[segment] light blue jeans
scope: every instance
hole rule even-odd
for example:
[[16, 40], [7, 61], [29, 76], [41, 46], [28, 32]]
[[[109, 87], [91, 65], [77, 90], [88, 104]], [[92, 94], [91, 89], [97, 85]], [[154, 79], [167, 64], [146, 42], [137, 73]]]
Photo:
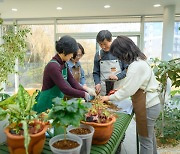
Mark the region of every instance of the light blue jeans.
[[160, 103], [156, 105], [146, 109], [147, 117], [147, 123], [148, 133], [148, 137], [143, 137], [139, 135], [140, 147], [140, 154], [157, 154], [156, 139], [154, 131], [154, 128], [155, 122], [159, 115], [161, 110], [161, 106]]

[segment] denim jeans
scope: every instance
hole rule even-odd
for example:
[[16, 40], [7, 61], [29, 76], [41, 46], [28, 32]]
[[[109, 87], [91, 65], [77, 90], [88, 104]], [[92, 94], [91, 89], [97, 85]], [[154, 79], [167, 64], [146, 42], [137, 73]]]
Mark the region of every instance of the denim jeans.
[[149, 137], [144, 137], [139, 135], [140, 147], [140, 154], [157, 154], [156, 139], [154, 131], [154, 128], [155, 122], [158, 117], [160, 113], [161, 107], [160, 103], [156, 105], [146, 109], [147, 119], [148, 136]]

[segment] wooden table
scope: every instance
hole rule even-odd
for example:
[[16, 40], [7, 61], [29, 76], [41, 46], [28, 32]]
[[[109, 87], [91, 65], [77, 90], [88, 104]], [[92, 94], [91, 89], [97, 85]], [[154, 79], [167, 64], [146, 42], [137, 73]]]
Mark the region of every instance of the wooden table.
[[[118, 118], [117, 118], [115, 123], [114, 126], [114, 130], [110, 139], [107, 144], [101, 145], [92, 145], [91, 150], [91, 154], [115, 154], [118, 148], [122, 141], [128, 126], [133, 116], [133, 112], [131, 115], [129, 115], [122, 113], [116, 113], [118, 114]], [[49, 139], [51, 138], [47, 138], [44, 146], [42, 154], [50, 154], [52, 153], [49, 146]], [[0, 154], [6, 154], [10, 153], [8, 151], [7, 144], [5, 143], [1, 145], [0, 146]]]

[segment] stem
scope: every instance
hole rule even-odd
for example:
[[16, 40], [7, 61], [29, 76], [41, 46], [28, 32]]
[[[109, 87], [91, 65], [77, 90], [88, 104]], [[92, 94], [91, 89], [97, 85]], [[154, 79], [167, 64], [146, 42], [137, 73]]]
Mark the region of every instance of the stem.
[[167, 83], [167, 76], [166, 78], [166, 83], [163, 91], [162, 100], [162, 123], [161, 134], [163, 138], [164, 136], [164, 125], [165, 127], [164, 118], [164, 111], [165, 99], [166, 95]]
[[67, 139], [66, 130], [66, 126], [64, 126], [64, 139], [66, 140]]

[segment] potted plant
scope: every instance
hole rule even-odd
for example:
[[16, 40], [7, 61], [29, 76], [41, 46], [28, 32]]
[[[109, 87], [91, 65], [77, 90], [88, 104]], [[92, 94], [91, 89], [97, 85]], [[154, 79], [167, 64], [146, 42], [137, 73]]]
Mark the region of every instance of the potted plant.
[[70, 153], [79, 153], [82, 145], [82, 139], [77, 136], [78, 135], [66, 134], [66, 128], [71, 125], [75, 126], [79, 126], [80, 125], [80, 121], [84, 119], [84, 116], [90, 106], [90, 103], [86, 103], [81, 100], [83, 99], [73, 100], [68, 100], [66, 101], [57, 97], [58, 98], [53, 99], [54, 104], [48, 115], [48, 119], [51, 120], [52, 120], [52, 124], [55, 128], [56, 127], [60, 126], [64, 128], [64, 134], [58, 135], [50, 139], [49, 144], [51, 148], [51, 150], [55, 153], [65, 153], [63, 152]]
[[42, 122], [44, 121], [39, 121], [38, 118], [32, 108], [35, 103], [35, 98], [37, 94], [37, 92], [35, 92], [31, 97], [28, 93], [23, 87], [24, 86], [20, 85], [16, 96], [13, 103], [11, 101], [6, 107], [8, 108], [0, 108], [0, 120], [4, 120], [8, 116], [9, 126], [5, 128], [5, 132], [7, 136], [7, 142], [9, 150], [11, 154], [19, 154], [19, 153], [23, 154], [25, 153], [40, 154], [43, 148], [45, 140], [45, 133], [48, 127], [47, 123]]
[[94, 132], [94, 128], [92, 126], [83, 124], [79, 124], [81, 125], [77, 127], [70, 125], [72, 126], [68, 126], [67, 131], [68, 134], [74, 134], [78, 136], [82, 139], [83, 142], [80, 153], [83, 154], [90, 154], [91, 147], [92, 143], [92, 139]]
[[113, 131], [113, 123], [116, 121], [115, 114], [108, 110], [106, 105], [103, 103], [101, 103], [99, 97], [96, 97], [92, 103], [93, 103], [92, 107], [88, 110], [88, 114], [87, 112], [85, 116], [85, 121], [80, 122], [87, 125], [90, 125], [94, 127], [95, 131], [93, 137], [92, 143], [95, 144], [103, 144], [107, 143], [111, 136]]

